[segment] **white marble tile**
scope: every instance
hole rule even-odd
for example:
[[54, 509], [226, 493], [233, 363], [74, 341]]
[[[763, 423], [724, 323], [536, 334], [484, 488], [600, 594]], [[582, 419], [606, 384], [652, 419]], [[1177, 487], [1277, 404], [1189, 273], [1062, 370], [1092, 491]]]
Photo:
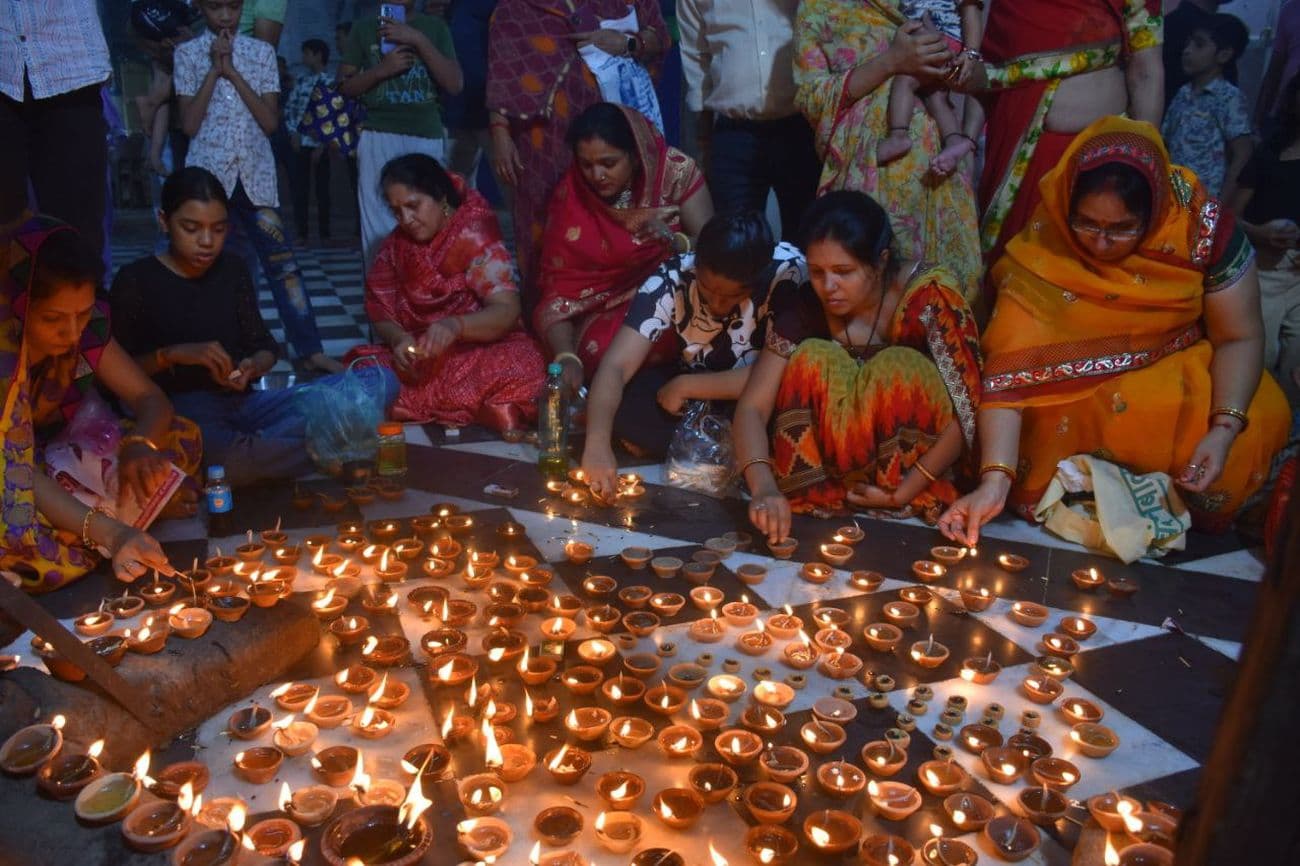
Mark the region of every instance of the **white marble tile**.
[[403, 425], [404, 429], [404, 437], [408, 445], [431, 447], [432, 443], [422, 424], [414, 423], [407, 423]]
[[1253, 548], [1239, 550], [1172, 566], [1182, 570], [1198, 572], [1255, 582], [1262, 580], [1266, 567], [1261, 550]]
[[512, 443], [499, 439], [475, 442], [458, 443], [455, 439], [450, 439], [442, 447], [446, 450], [459, 452], [480, 454], [535, 465], [538, 457], [538, 450], [536, 446], [522, 442]]
[[1233, 661], [1239, 661], [1243, 647], [1242, 643], [1207, 637], [1196, 637], [1206, 646], [1222, 654]]
[[[1057, 626], [1064, 617], [1082, 614], [1097, 626], [1097, 632], [1087, 639], [1079, 642], [1080, 652], [1086, 652], [1104, 647], [1160, 635], [1165, 631], [1159, 627], [1093, 615], [1082, 609], [1078, 612], [1050, 607], [1048, 619], [1038, 628], [1028, 628], [1012, 620], [1009, 613], [1016, 599], [999, 598], [985, 611], [971, 614], [989, 627], [1011, 640], [1027, 652], [1036, 656], [1043, 654], [1039, 644], [1043, 636], [1057, 631]], [[962, 604], [956, 591], [941, 588], [939, 592], [957, 605]]]
[[[990, 703], [1000, 703], [1006, 710], [1000, 729], [1006, 737], [1019, 730], [1022, 711], [1029, 709], [1037, 710], [1043, 719], [1037, 733], [1052, 746], [1054, 755], [1072, 761], [1081, 770], [1081, 779], [1069, 792], [1069, 796], [1077, 800], [1195, 768], [1197, 762], [1114, 708], [1096, 695], [1072, 680], [1066, 680], [1063, 701], [1075, 696], [1089, 700], [1105, 710], [1102, 722], [1118, 735], [1121, 746], [1105, 759], [1094, 759], [1081, 755], [1069, 736], [1071, 722], [1054, 707], [1034, 704], [1025, 697], [1019, 686], [1031, 667], [1027, 664], [1005, 668], [993, 683], [981, 686], [956, 678], [930, 684], [935, 694], [928, 713], [918, 719], [918, 730], [930, 733], [948, 698], [956, 693], [966, 697], [969, 703], [965, 724], [976, 722]], [[1017, 791], [1025, 784], [1003, 785], [989, 779], [980, 759], [953, 742], [954, 758], [1005, 803], [1014, 803]], [[891, 705], [901, 711], [909, 696], [901, 690], [890, 694]]]
[[524, 525], [531, 541], [541, 552], [545, 561], [553, 563], [565, 561], [564, 546], [569, 540], [581, 540], [593, 545], [595, 557], [589, 567], [594, 571], [599, 568], [599, 557], [617, 556], [622, 549], [629, 546], [644, 546], [654, 548], [678, 547], [693, 544], [688, 541], [639, 532], [618, 526], [611, 527], [568, 518], [544, 511], [539, 512], [520, 507], [513, 507], [509, 509], [514, 519]]

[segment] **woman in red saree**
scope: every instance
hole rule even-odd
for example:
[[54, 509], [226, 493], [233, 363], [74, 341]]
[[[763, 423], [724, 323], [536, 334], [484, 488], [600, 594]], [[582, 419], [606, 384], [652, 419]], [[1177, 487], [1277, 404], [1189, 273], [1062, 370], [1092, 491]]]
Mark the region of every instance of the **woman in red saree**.
[[1056, 166], [1077, 133], [1102, 116], [1124, 114], [1159, 125], [1162, 109], [1161, 0], [992, 0], [982, 50], [987, 62], [975, 77], [987, 115], [985, 158], [979, 193], [982, 216], [981, 240], [986, 262], [997, 262], [1007, 242], [1025, 226], [1039, 201], [1038, 184], [1043, 175]]
[[[598, 84], [577, 51], [588, 43], [616, 56], [630, 56], [653, 69], [671, 43], [658, 1], [646, 0], [500, 0], [492, 16], [489, 29], [486, 103], [489, 111], [493, 167], [498, 177], [513, 190], [513, 220], [516, 251], [528, 310], [535, 303], [538, 259], [549, 196], [572, 160], [566, 136], [570, 123], [584, 110], [602, 99]], [[624, 18], [632, 9], [636, 14], [638, 31], [632, 42], [626, 33], [601, 28], [601, 22]]]
[[[575, 160], [553, 194], [548, 210], [538, 285], [541, 296], [533, 321], [556, 361], [564, 364], [566, 380], [575, 386], [595, 372], [598, 362], [622, 324], [629, 303], [639, 287], [670, 254], [689, 251], [692, 239], [713, 214], [712, 202], [702, 174], [694, 161], [666, 143], [650, 123], [636, 110], [601, 102], [580, 115], [569, 132]], [[662, 353], [652, 353], [649, 364], [675, 356], [677, 349], [669, 339]]]
[[512, 262], [505, 248], [495, 214], [484, 198], [425, 154], [407, 154], [388, 163], [381, 174], [381, 187], [398, 220], [398, 228], [381, 243], [366, 281], [366, 310], [378, 337], [385, 343], [403, 386], [390, 411], [394, 420], [438, 423], [457, 427], [476, 422], [496, 430], [519, 429], [535, 420], [535, 399], [544, 379], [542, 356], [532, 338], [523, 330]]

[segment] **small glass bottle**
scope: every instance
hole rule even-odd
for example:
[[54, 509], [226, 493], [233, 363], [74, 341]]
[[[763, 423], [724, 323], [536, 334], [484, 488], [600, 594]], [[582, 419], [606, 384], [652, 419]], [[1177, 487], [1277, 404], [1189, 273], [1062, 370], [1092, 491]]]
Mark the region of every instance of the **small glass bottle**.
[[377, 475], [383, 478], [403, 478], [407, 472], [407, 464], [406, 443], [403, 425], [399, 422], [382, 422], [377, 426], [378, 440], [376, 471]]

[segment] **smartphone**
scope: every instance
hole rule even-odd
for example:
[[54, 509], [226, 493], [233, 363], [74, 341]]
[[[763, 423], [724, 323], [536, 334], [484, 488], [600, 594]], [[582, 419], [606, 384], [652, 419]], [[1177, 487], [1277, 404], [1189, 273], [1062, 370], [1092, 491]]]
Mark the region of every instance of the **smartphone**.
[[[405, 23], [406, 6], [400, 4], [390, 3], [380, 3], [379, 10], [380, 23], [382, 24], [384, 19], [388, 19], [402, 23]], [[386, 55], [396, 48], [397, 44], [381, 38], [379, 44], [381, 55]]]

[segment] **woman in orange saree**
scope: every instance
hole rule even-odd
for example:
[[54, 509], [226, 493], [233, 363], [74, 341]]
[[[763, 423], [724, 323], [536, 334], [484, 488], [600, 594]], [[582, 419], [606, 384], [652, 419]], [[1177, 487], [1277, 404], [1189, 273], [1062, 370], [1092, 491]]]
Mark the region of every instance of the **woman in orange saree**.
[[1266, 479], [1272, 459], [1285, 442], [1290, 417], [1282, 391], [1262, 367], [1262, 326], [1254, 252], [1230, 213], [1207, 195], [1192, 171], [1171, 164], [1157, 130], [1149, 124], [1109, 116], [1081, 131], [1058, 167], [1042, 178], [1039, 209], [992, 270], [999, 297], [984, 337], [985, 367], [979, 426], [982, 450], [980, 486], [943, 514], [939, 527], [951, 537], [973, 545], [980, 527], [1009, 504], [1029, 517], [1062, 460], [1080, 453], [1096, 455], [1139, 473], [1165, 472], [1174, 478], [1198, 528], [1222, 530]]
[[[685, 252], [714, 209], [702, 173], [693, 160], [667, 144], [651, 124], [636, 110], [601, 102], [586, 111], [574, 123], [569, 138], [576, 157], [552, 196], [543, 238], [539, 280], [540, 298], [533, 323], [557, 362], [564, 364], [566, 381], [575, 387], [594, 373], [599, 361], [622, 324], [630, 301], [642, 283], [674, 252]], [[669, 360], [678, 349], [670, 338], [647, 363]]]

